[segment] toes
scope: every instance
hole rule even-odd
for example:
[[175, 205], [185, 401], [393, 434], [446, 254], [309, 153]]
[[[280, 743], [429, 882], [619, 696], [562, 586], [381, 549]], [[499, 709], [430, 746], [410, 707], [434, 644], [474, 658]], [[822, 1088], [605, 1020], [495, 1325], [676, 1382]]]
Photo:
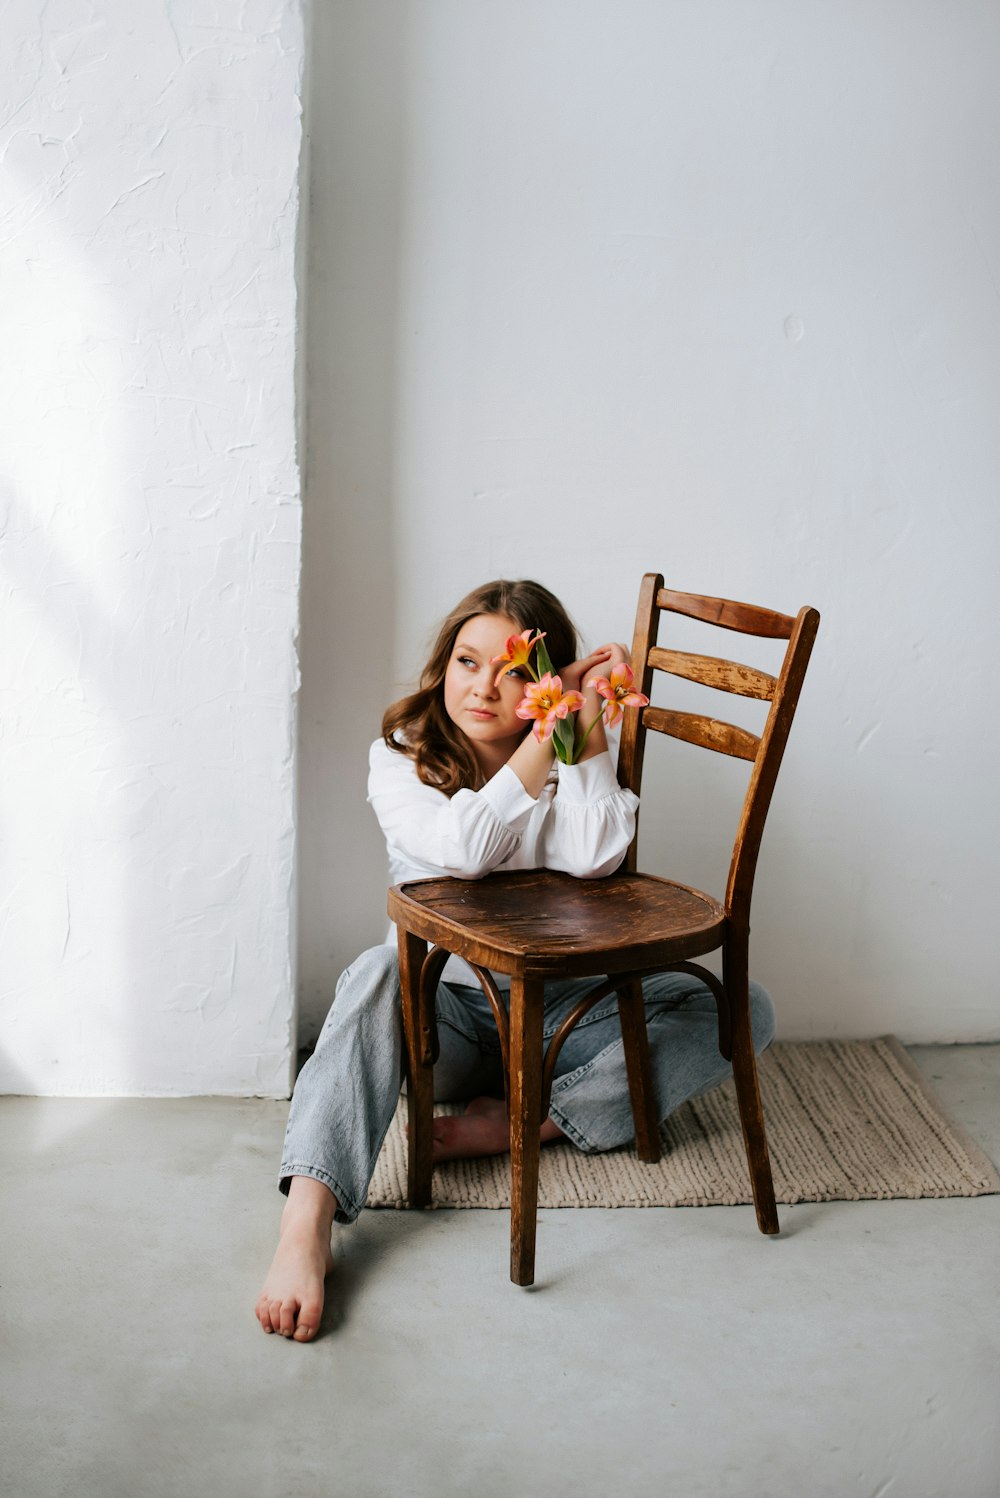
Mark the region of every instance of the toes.
[[281, 1303], [276, 1318], [272, 1307], [272, 1321], [280, 1335], [291, 1338], [295, 1330], [298, 1302], [294, 1300], [289, 1300]]
[[294, 1339], [302, 1342], [310, 1340], [315, 1336], [318, 1330], [323, 1306], [317, 1302], [304, 1303], [300, 1309], [294, 1334]]
[[255, 1308], [255, 1313], [263, 1330], [268, 1333], [277, 1333], [287, 1338], [302, 1341], [312, 1340], [318, 1332], [322, 1313], [322, 1300], [305, 1302], [300, 1306], [297, 1300], [269, 1300], [262, 1297]]

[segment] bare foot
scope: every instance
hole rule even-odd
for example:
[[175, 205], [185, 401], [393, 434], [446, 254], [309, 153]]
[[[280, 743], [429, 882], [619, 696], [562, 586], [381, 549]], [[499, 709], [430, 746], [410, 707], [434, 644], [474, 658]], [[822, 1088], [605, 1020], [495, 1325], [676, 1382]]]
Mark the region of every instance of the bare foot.
[[[432, 1158], [435, 1163], [456, 1158], [467, 1158], [505, 1153], [510, 1150], [510, 1135], [505, 1106], [502, 1100], [481, 1096], [469, 1102], [464, 1113], [456, 1116], [435, 1117], [433, 1121], [433, 1139]], [[552, 1120], [547, 1118], [541, 1129], [541, 1139], [544, 1144], [565, 1137]]]
[[325, 1278], [333, 1269], [330, 1235], [337, 1200], [326, 1187], [310, 1177], [298, 1176], [292, 1178], [288, 1199], [283, 1213], [278, 1246], [254, 1311], [263, 1330], [303, 1342], [314, 1339], [318, 1331], [324, 1303]]

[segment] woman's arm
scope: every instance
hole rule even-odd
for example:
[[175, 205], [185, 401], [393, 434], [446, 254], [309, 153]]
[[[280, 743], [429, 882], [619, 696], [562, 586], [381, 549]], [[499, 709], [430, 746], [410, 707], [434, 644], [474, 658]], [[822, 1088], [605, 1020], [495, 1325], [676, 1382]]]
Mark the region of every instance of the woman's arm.
[[614, 666], [630, 659], [624, 645], [614, 642], [604, 645], [584, 659], [574, 662], [560, 673], [564, 688], [582, 691], [585, 703], [577, 717], [582, 730], [594, 723], [577, 764], [558, 766], [559, 785], [546, 819], [543, 842], [543, 866], [585, 878], [604, 877], [618, 868], [634, 836], [638, 799], [633, 792], [620, 788], [610, 754], [601, 713], [606, 701], [597, 694], [595, 682], [608, 675]]
[[514, 772], [528, 795], [537, 800], [551, 772], [555, 757], [551, 737], [542, 744], [537, 740], [533, 732], [528, 732], [507, 762], [507, 766]]
[[547, 814], [543, 831], [540, 862], [546, 868], [566, 872], [581, 878], [603, 878], [619, 867], [634, 836], [638, 799], [633, 792], [620, 786], [609, 754], [606, 750], [574, 765], [559, 765], [559, 786]]
[[519, 847], [522, 834], [537, 804], [509, 762], [479, 791], [461, 790], [450, 798], [419, 780], [412, 758], [391, 750], [381, 739], [370, 747], [368, 799], [376, 814], [391, 854], [425, 870], [459, 878], [480, 878], [506, 861]]
[[[553, 768], [554, 756], [551, 739], [542, 744], [529, 732], [508, 761], [479, 791], [461, 790], [450, 798], [419, 780], [413, 760], [377, 740], [370, 749], [368, 794], [391, 853], [422, 869], [458, 878], [480, 878], [514, 856]], [[559, 791], [546, 811], [537, 864], [595, 878], [616, 868], [633, 836], [635, 796], [619, 789], [606, 747], [603, 723], [598, 723], [589, 738], [579, 766], [559, 766]], [[563, 688], [583, 691], [587, 702], [581, 714], [584, 727], [595, 719], [604, 705], [592, 685], [625, 655], [623, 646], [609, 645], [562, 669]]]

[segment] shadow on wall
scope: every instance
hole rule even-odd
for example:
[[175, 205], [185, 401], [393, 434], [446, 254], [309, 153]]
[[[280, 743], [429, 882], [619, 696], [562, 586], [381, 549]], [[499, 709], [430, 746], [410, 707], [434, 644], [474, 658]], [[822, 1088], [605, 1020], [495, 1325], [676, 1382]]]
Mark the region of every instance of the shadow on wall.
[[384, 707], [401, 689], [391, 676], [394, 611], [393, 507], [395, 398], [404, 168], [406, 11], [384, 0], [312, 6], [309, 91], [310, 189], [306, 306], [307, 446], [303, 538], [299, 806], [299, 1043], [314, 1039], [332, 1000], [336, 978], [359, 951], [383, 939], [386, 929], [384, 848], [366, 798], [368, 744], [377, 736]]

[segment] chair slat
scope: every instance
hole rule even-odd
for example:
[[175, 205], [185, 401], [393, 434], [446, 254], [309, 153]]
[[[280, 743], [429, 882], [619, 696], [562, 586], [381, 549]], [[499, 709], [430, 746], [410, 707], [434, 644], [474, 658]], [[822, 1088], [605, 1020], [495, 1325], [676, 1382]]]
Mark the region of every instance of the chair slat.
[[656, 602], [658, 608], [680, 614], [729, 629], [762, 637], [789, 639], [795, 622], [793, 618], [774, 611], [729, 600], [674, 591], [662, 587], [658, 592]]
[[646, 727], [705, 748], [750, 761], [755, 759], [760, 740], [758, 736], [735, 725], [705, 716], [652, 707], [642, 709], [642, 720]]
[[651, 667], [691, 681], [746, 697], [770, 701], [777, 684], [775, 677], [758, 669], [727, 659], [653, 647], [649, 652], [648, 660]]

